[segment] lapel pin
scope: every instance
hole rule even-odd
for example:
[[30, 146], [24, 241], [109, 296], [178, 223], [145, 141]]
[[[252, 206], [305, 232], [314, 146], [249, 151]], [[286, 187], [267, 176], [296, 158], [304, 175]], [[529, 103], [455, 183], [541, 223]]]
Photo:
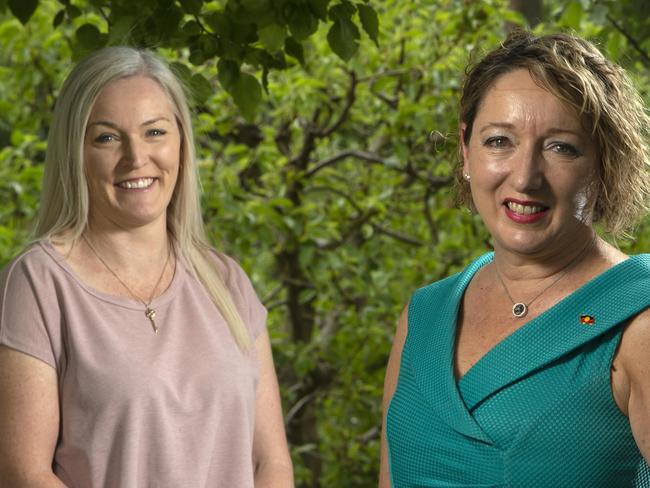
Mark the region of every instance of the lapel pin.
[[585, 314], [581, 315], [580, 316], [580, 323], [584, 325], [594, 325], [595, 323], [595, 317], [591, 315]]

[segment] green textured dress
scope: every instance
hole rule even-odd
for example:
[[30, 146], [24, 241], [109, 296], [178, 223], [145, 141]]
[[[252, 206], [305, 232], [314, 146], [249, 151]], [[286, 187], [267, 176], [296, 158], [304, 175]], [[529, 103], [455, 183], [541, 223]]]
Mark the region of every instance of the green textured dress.
[[494, 258], [492, 252], [475, 260], [462, 272], [418, 290], [412, 297], [408, 312], [408, 335], [403, 349], [398, 383], [387, 413], [387, 440], [392, 487], [521, 487], [532, 488], [587, 487], [591, 488], [650, 487], [650, 471], [634, 442], [628, 420], [617, 408], [611, 391], [610, 368], [626, 320], [650, 306], [650, 254], [634, 256], [596, 277], [556, 305], [529, 322], [491, 349], [457, 382], [454, 376], [454, 349], [456, 321], [462, 296], [473, 275]]

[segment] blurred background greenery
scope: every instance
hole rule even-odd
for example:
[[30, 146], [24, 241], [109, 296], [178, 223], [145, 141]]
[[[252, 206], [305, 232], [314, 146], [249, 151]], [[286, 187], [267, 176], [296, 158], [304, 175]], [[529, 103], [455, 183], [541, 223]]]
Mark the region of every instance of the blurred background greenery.
[[[0, 0], [0, 264], [6, 263], [27, 243], [38, 206], [46, 137], [57, 90], [76, 59], [103, 45], [128, 43], [157, 48], [172, 63], [191, 91], [202, 180], [204, 217], [214, 244], [243, 263], [270, 313], [269, 322], [298, 486], [329, 487], [375, 487], [378, 469], [382, 382], [396, 319], [413, 290], [458, 270], [470, 259], [490, 249], [489, 237], [477, 217], [454, 206], [450, 177], [457, 162], [456, 111], [460, 80], [467, 61], [501, 42], [508, 30], [521, 25], [539, 32], [570, 30], [595, 41], [608, 56], [628, 69], [646, 101], [650, 101], [650, 2], [627, 0], [525, 1], [419, 0], [405, 1], [289, 0]], [[617, 243], [628, 252], [650, 251], [650, 219], [644, 220], [632, 239]]]

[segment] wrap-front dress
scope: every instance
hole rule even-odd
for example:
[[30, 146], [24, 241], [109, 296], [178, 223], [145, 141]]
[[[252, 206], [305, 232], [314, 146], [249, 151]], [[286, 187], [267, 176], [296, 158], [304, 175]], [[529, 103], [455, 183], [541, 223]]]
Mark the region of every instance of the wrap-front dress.
[[634, 441], [628, 419], [617, 408], [611, 389], [611, 365], [625, 325], [629, 319], [650, 306], [650, 254], [633, 256], [594, 278], [557, 304], [524, 325], [489, 351], [458, 382], [454, 375], [454, 350], [457, 318], [463, 293], [476, 272], [494, 258], [490, 253], [476, 259], [462, 272], [416, 291], [409, 304], [407, 338], [403, 349], [397, 386], [387, 412], [387, 440], [391, 481], [394, 488], [467, 487], [588, 488], [650, 487], [650, 471]]

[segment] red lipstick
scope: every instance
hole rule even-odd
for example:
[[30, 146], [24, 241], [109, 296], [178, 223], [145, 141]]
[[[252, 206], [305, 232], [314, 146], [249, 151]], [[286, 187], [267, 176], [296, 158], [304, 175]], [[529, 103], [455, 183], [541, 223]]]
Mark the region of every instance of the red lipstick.
[[[504, 201], [504, 207], [506, 216], [516, 223], [525, 224], [530, 224], [538, 222], [546, 216], [550, 208], [538, 202], [518, 200], [509, 198]], [[516, 206], [537, 207], [538, 210], [532, 213], [523, 213], [521, 209], [517, 209]], [[514, 208], [511, 209], [508, 204], [515, 204]]]

